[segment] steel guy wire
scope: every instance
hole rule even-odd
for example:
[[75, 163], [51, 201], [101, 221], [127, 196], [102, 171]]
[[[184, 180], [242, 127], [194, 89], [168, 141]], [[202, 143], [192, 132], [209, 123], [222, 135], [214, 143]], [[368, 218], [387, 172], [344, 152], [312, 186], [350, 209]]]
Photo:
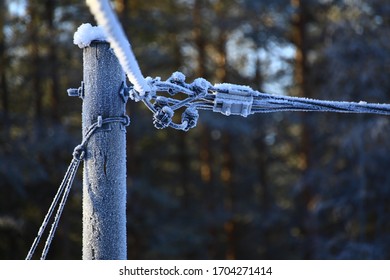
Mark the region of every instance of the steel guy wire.
[[[85, 160], [87, 144], [92, 135], [104, 124], [118, 122], [125, 126], [130, 125], [130, 118], [126, 115], [123, 116], [103, 118], [98, 115], [97, 121], [88, 128], [81, 144], [75, 147], [73, 154], [73, 158], [67, 170], [55, 196], [43, 221], [38, 231], [38, 233], [26, 257], [26, 260], [31, 260], [44, 232], [55, 209], [59, 205], [49, 233], [41, 256], [41, 260], [44, 260], [46, 257], [55, 233], [69, 193], [74, 181], [74, 179], [81, 161]], [[60, 204], [58, 205], [59, 200], [60, 200]]]
[[46, 258], [47, 254], [54, 236], [56, 230], [61, 216], [64, 208], [71, 188], [81, 160], [73, 158], [73, 165], [66, 185], [55, 217], [47, 239], [41, 256], [41, 260], [47, 259]]
[[75, 162], [75, 158], [73, 158], [71, 163], [68, 168], [66, 172], [62, 182], [54, 198], [44, 219], [36, 237], [34, 240], [32, 245], [27, 255], [26, 260], [30, 260], [32, 257], [35, 251], [46, 228], [56, 206], [57, 206], [58, 202], [64, 191], [64, 190], [69, 183], [69, 180], [74, 169]]

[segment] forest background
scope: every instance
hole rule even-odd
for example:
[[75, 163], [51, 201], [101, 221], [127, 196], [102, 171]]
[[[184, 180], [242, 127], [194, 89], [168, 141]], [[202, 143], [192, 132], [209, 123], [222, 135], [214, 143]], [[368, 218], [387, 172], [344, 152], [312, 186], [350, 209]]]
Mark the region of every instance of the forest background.
[[[127, 130], [127, 174], [128, 196], [127, 211], [128, 259], [390, 259], [390, 118], [385, 116], [354, 114], [287, 112], [255, 115], [244, 118], [237, 116], [228, 117], [212, 112], [201, 112], [198, 126], [187, 133], [170, 129], [156, 130], [153, 126], [151, 113], [140, 104], [129, 102], [127, 109], [132, 121]], [[114, 0], [113, 4], [128, 35], [144, 75], [166, 79], [176, 70], [183, 72], [190, 81], [201, 76], [213, 83], [224, 82], [247, 85], [264, 92], [333, 100], [390, 103], [390, 2], [386, 0], [150, 0]], [[71, 159], [73, 148], [81, 142], [81, 100], [67, 96], [66, 89], [79, 86], [82, 79], [82, 51], [72, 43], [74, 32], [81, 23], [94, 22], [83, 0], [0, 0], [0, 259], [24, 259]], [[81, 259], [81, 172], [79, 172], [48, 256], [49, 259]]]

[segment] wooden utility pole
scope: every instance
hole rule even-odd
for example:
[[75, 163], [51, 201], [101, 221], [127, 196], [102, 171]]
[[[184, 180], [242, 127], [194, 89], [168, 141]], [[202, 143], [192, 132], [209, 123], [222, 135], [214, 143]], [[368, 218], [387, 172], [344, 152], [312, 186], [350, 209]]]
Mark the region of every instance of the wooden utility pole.
[[101, 127], [90, 137], [86, 149], [83, 178], [83, 259], [94, 259], [98, 260], [113, 259], [127, 259], [126, 230], [126, 138], [124, 125], [120, 122], [104, 123], [104, 119], [112, 117], [121, 117], [125, 115], [125, 102], [119, 93], [125, 80], [125, 75], [109, 44], [105, 42], [92, 42], [90, 46], [83, 49], [84, 68], [83, 75], [84, 85], [82, 113], [82, 125], [84, 138], [91, 125], [101, 120]]

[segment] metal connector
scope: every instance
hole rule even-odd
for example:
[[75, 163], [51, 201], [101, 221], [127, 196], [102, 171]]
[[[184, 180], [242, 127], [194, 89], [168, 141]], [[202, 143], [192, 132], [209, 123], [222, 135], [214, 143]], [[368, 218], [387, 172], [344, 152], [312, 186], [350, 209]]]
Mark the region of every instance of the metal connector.
[[71, 88], [67, 90], [68, 96], [75, 97], [81, 97], [79, 98], [83, 99], [85, 95], [84, 87], [84, 83], [82, 80], [80, 88], [75, 89], [77, 88]]
[[232, 115], [240, 115], [246, 117], [251, 114], [251, 110], [253, 102], [253, 93], [246, 91], [242, 91], [238, 89], [233, 89], [235, 90], [230, 90], [226, 92], [216, 92], [216, 98], [215, 96], [213, 111], [215, 112], [219, 112], [227, 116]]

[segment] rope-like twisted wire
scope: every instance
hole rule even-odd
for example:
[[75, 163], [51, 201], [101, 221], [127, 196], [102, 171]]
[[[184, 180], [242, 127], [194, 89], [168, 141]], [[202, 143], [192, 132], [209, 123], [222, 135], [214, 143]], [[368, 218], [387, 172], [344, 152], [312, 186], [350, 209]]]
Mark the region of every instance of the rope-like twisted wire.
[[104, 0], [86, 0], [87, 4], [91, 12], [94, 16], [98, 24], [103, 27], [103, 29], [121, 65], [129, 79], [141, 96], [145, 95], [150, 89], [142, 74], [129, 42], [127, 39], [122, 27], [112, 9], [109, 2]]

